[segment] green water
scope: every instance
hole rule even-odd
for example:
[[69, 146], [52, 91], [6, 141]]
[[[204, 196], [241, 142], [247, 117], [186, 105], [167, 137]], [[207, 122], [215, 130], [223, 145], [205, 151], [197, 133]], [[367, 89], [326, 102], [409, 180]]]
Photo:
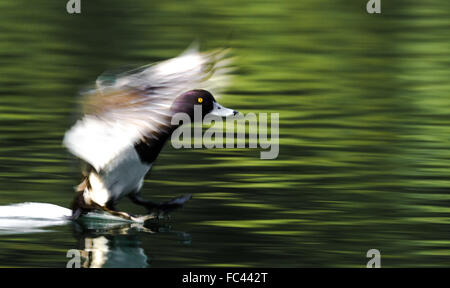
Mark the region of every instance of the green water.
[[[242, 266], [253, 267], [365, 267], [367, 250], [380, 249], [382, 267], [422, 267], [449, 266], [450, 260], [450, 69], [450, 2], [444, 0], [382, 1], [382, 15], [368, 15], [365, 10], [366, 1], [311, 0], [307, 1], [157, 1], [139, 0], [126, 2], [117, 0], [82, 1], [82, 14], [70, 15], [65, 12], [66, 1], [49, 1], [2, 0], [0, 4], [0, 205], [29, 201], [46, 202], [68, 207], [73, 196], [73, 187], [80, 179], [77, 163], [61, 145], [63, 134], [74, 121], [77, 93], [105, 70], [132, 64], [137, 66], [176, 56], [196, 38], [204, 48], [232, 47], [238, 69], [234, 82], [221, 101], [223, 105], [244, 112], [278, 112], [280, 119], [280, 154], [276, 160], [260, 160], [258, 149], [176, 150], [168, 146], [163, 150], [143, 188], [145, 197], [160, 201], [191, 192], [195, 197], [168, 222], [147, 224], [151, 234], [129, 226], [118, 229], [89, 229], [70, 224], [51, 228], [46, 232], [0, 236], [0, 267], [66, 267], [68, 249], [90, 250], [92, 265], [95, 251], [102, 256], [99, 266], [200, 267]], [[124, 199], [119, 208], [136, 213], [143, 211]]]

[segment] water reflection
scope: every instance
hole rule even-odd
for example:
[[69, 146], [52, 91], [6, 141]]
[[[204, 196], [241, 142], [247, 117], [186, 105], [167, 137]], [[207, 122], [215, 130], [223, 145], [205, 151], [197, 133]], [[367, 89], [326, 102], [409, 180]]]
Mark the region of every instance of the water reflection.
[[191, 245], [191, 237], [188, 233], [177, 231], [173, 231], [171, 226], [165, 223], [152, 223], [145, 225], [138, 223], [111, 223], [95, 221], [77, 221], [72, 224], [73, 234], [78, 243], [77, 248], [81, 252], [82, 262], [81, 266], [85, 268], [142, 268], [149, 267], [151, 263], [151, 256], [146, 252], [142, 246], [142, 237], [151, 237], [151, 234], [162, 233], [166, 233], [175, 234], [184, 245]]

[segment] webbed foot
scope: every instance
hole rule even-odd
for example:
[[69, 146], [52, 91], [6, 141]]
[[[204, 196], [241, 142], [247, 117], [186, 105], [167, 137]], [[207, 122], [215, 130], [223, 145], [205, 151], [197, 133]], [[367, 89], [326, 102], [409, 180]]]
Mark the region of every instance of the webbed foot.
[[148, 212], [155, 216], [158, 219], [166, 218], [170, 218], [169, 213], [184, 206], [184, 204], [192, 198], [192, 194], [188, 194], [186, 195], [174, 198], [171, 200], [147, 207]]

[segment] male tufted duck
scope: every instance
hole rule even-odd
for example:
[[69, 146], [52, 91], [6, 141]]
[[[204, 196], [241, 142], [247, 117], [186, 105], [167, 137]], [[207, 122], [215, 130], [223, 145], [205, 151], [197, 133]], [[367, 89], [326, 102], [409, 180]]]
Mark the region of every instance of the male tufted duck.
[[223, 51], [217, 52], [201, 53], [194, 49], [189, 49], [178, 57], [155, 64], [117, 75], [113, 81], [97, 80], [96, 87], [83, 95], [83, 116], [65, 135], [63, 144], [84, 163], [82, 171], [84, 177], [82, 183], [76, 187], [76, 196], [72, 205], [72, 219], [76, 219], [84, 213], [95, 210], [101, 210], [132, 221], [141, 221], [149, 218], [139, 218], [115, 209], [115, 204], [126, 195], [133, 203], [144, 206], [150, 212], [164, 213], [180, 207], [192, 197], [188, 194], [162, 203], [157, 203], [142, 198], [139, 192], [142, 187], [145, 175], [149, 172], [155, 160], [168, 139], [177, 126], [171, 124], [171, 119], [174, 114], [180, 112], [186, 113], [193, 119], [194, 105], [201, 105], [203, 117], [209, 113], [225, 117], [235, 115], [236, 111], [221, 106], [210, 92], [224, 87], [230, 70], [229, 59]]

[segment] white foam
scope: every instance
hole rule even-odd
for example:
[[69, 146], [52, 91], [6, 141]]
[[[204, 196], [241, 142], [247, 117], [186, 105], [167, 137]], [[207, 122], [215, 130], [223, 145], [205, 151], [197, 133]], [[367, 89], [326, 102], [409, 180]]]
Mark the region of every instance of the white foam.
[[69, 222], [67, 217], [71, 215], [71, 210], [66, 208], [51, 204], [26, 202], [27, 203], [21, 203], [4, 206], [0, 206], [0, 234], [17, 234], [30, 233], [45, 232], [42, 228], [52, 226], [58, 226], [63, 225]]
[[21, 203], [4, 206], [0, 206], [0, 218], [16, 218], [37, 219], [60, 220], [67, 218], [71, 215], [71, 210], [57, 205], [47, 203], [25, 202], [26, 203]]
[[[0, 206], [0, 234], [18, 234], [43, 232], [50, 231], [42, 229], [45, 228], [59, 226], [70, 223], [71, 210], [67, 208], [52, 204], [46, 203], [27, 202], [22, 203]], [[129, 221], [119, 217], [103, 213], [91, 212], [82, 216], [84, 219], [101, 220], [107, 222], [125, 222]]]

